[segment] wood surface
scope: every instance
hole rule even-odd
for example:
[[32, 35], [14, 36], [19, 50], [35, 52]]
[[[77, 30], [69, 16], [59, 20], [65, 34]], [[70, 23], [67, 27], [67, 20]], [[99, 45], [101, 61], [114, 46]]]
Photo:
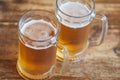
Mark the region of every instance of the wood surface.
[[[109, 23], [109, 27], [108, 34], [104, 42], [99, 46], [94, 47], [90, 47], [86, 52], [87, 53], [83, 61], [80, 62], [76, 65], [75, 63], [71, 68], [69, 72], [65, 74], [58, 76], [56, 76], [49, 80], [120, 80], [120, 56], [115, 53], [114, 50], [120, 40], [120, 33], [119, 35], [120, 29], [120, 0], [95, 0], [96, 4], [96, 12], [105, 14], [108, 18]], [[19, 75], [16, 70], [16, 65], [18, 49], [18, 38], [17, 31], [18, 25], [17, 25], [20, 18], [23, 14], [25, 12], [32, 9], [43, 9], [48, 10], [54, 12], [55, 10], [55, 0], [0, 0], [0, 80], [23, 80]]]

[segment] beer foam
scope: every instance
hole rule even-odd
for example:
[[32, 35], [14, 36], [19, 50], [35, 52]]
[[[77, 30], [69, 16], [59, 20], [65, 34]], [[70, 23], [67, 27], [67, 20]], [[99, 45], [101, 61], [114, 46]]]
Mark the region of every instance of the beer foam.
[[[52, 24], [42, 19], [40, 20], [32, 20], [24, 24], [21, 30], [21, 31], [24, 35], [26, 31], [28, 35], [30, 32], [25, 30], [28, 29], [26, 28], [33, 27], [39, 29], [43, 28], [41, 27], [44, 26], [48, 26], [52, 28], [53, 29], [54, 29], [55, 34], [56, 32], [56, 30]], [[47, 32], [46, 34], [45, 31], [40, 32], [44, 34], [47, 36]], [[33, 25], [37, 23], [38, 23], [38, 25]], [[47, 25], [39, 25], [41, 24], [45, 24]], [[34, 26], [31, 26], [32, 25]], [[39, 40], [39, 39], [38, 38], [38, 40]]]
[[[70, 15], [71, 16], [77, 17], [81, 17], [86, 15], [90, 13], [90, 11], [87, 7], [87, 6], [81, 3], [77, 2], [67, 2], [65, 3], [60, 6], [60, 10], [66, 14]], [[80, 28], [85, 26], [89, 24], [91, 22], [87, 21], [89, 20], [89, 17], [79, 18], [75, 18], [67, 16], [62, 13], [58, 12], [59, 16], [62, 17], [63, 20], [61, 21], [62, 23], [63, 24], [69, 27], [74, 28]]]
[[[41, 40], [44, 40], [54, 37], [56, 33], [56, 30], [54, 26], [50, 23], [42, 19], [40, 20], [32, 20], [24, 24], [21, 30], [22, 34], [23, 34], [29, 38], [33, 40], [39, 40], [37, 41]], [[25, 45], [31, 48], [36, 49], [44, 49], [50, 47], [50, 44], [53, 44], [50, 42], [38, 42], [36, 41], [37, 42], [33, 41], [28, 40], [30, 41], [24, 39], [25, 41]]]

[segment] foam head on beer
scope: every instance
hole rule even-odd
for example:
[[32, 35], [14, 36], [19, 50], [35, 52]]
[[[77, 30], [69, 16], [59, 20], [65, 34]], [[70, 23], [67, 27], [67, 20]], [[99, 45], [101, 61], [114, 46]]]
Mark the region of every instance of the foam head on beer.
[[39, 50], [40, 46], [44, 46], [42, 47], [47, 46], [48, 48], [47, 44], [48, 45], [51, 43], [49, 42], [36, 42], [38, 41], [42, 41], [43, 39], [43, 41], [51, 38], [55, 36], [56, 30], [52, 24], [46, 21], [41, 19], [42, 20], [32, 20], [24, 24], [24, 25], [21, 30], [22, 34], [23, 34], [27, 37], [32, 40], [36, 40], [35, 41], [25, 40], [27, 46], [34, 48], [36, 47], [36, 50], [38, 48]]
[[[89, 24], [90, 22], [89, 23], [88, 18], [91, 18], [89, 17], [80, 18], [81, 17], [89, 14], [90, 12], [90, 11], [87, 7], [87, 6], [79, 2], [67, 2], [61, 5], [60, 6], [60, 10], [65, 13], [65, 14], [64, 14], [60, 12], [57, 13], [61, 16], [59, 17], [61, 17], [65, 20], [62, 20], [62, 23], [67, 26], [74, 28], [78, 28], [83, 27]], [[70, 16], [68, 16], [64, 15], [66, 14], [68, 15]], [[76, 18], [77, 16], [78, 18]], [[73, 17], [70, 17], [71, 16]]]

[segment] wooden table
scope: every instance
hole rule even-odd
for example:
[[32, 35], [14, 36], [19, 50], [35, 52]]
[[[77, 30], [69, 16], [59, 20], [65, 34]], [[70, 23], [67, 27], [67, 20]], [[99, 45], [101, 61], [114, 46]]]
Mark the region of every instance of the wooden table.
[[[80, 65], [76, 65], [80, 67], [74, 68], [74, 66], [71, 70], [71, 73], [66, 74], [66, 76], [60, 75], [62, 76], [57, 76], [52, 78], [51, 80], [120, 80], [120, 57], [114, 53], [114, 49], [117, 45], [120, 38], [119, 29], [120, 31], [120, 0], [95, 0], [96, 4], [96, 11], [104, 13], [108, 18], [109, 22], [109, 29], [108, 34], [104, 42], [104, 43], [99, 46], [89, 48], [87, 52], [88, 54], [86, 55], [84, 60], [78, 63]], [[44, 9], [49, 10], [53, 12], [55, 11], [55, 0], [0, 0], [0, 80], [23, 80], [19, 75], [16, 70], [16, 65], [18, 49], [18, 42], [17, 30], [18, 26], [17, 24], [19, 20], [19, 19], [23, 14], [25, 11], [33, 9]]]

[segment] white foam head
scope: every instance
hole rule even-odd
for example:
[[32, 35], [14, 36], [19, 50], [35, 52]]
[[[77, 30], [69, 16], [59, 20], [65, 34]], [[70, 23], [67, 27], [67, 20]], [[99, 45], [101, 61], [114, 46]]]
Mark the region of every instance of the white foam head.
[[[85, 26], [89, 24], [90, 23], [89, 20], [90, 17], [88, 16], [89, 17], [79, 18], [75, 18], [76, 17], [81, 17], [86, 15], [90, 13], [90, 11], [87, 7], [87, 6], [81, 3], [77, 2], [67, 2], [65, 3], [60, 6], [60, 10], [63, 12], [66, 13], [64, 14], [63, 13], [59, 12], [58, 13], [59, 16], [62, 17], [62, 22], [61, 20], [62, 24], [63, 24], [69, 27], [74, 28], [80, 28]], [[74, 18], [73, 17], [68, 17], [70, 16], [65, 15], [65, 14], [69, 14], [67, 15], [74, 16]], [[81, 23], [85, 22], [84, 23], [84, 24]]]
[[[50, 27], [52, 27], [52, 30], [53, 28], [56, 34], [56, 29], [55, 28], [51, 23], [46, 21], [42, 19], [39, 20], [32, 20], [24, 24], [21, 30], [22, 33], [25, 34], [27, 28], [31, 27], [35, 27], [33, 28], [36, 30], [35, 28], [40, 29], [41, 29], [43, 25], [41, 25], [39, 24], [45, 24]], [[48, 30], [47, 29], [48, 32], [46, 33], [46, 37], [48, 34], [47, 33], [50, 31]], [[38, 25], [34, 25], [32, 24], [37, 24], [35, 23], [39, 23]], [[27, 32], [27, 34], [30, 34], [32, 32]], [[45, 31], [41, 31], [44, 33], [45, 33]], [[40, 39], [38, 38], [37, 38], [38, 40]], [[34, 26], [31, 26], [32, 25]], [[44, 25], [44, 26], [45, 26], [46, 25]], [[41, 27], [40, 28], [40, 26], [41, 26]]]
[[[54, 38], [54, 34], [56, 34], [56, 30], [54, 26], [50, 23], [42, 19], [40, 20], [32, 20], [24, 24], [21, 30], [21, 33], [28, 37], [29, 38], [33, 40], [37, 40], [36, 41], [32, 41], [28, 40], [30, 41], [23, 39], [26, 41], [24, 41], [26, 46], [34, 49], [44, 49], [50, 47], [50, 45], [48, 45], [52, 43], [50, 41], [46, 42], [36, 42], [40, 40], [45, 40], [50, 38]], [[42, 46], [44, 47], [41, 47]]]

